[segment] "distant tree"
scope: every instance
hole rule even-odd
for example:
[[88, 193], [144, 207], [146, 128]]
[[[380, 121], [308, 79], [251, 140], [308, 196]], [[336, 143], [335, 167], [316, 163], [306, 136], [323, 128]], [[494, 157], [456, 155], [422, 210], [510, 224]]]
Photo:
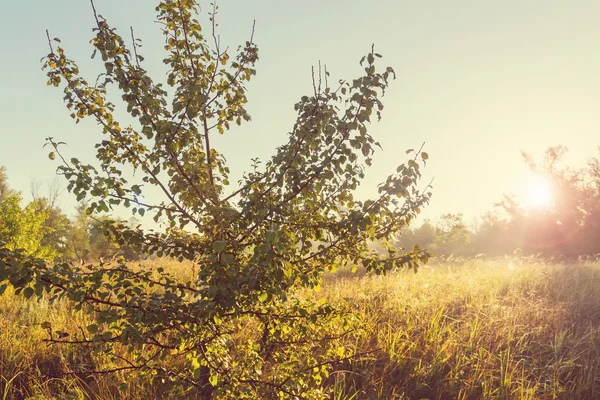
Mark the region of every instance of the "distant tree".
[[[596, 195], [600, 194], [600, 157], [592, 157], [588, 162], [588, 169], [591, 181]], [[600, 146], [597, 151], [600, 153]]]
[[[117, 256], [123, 256], [128, 260], [137, 260], [141, 257], [135, 251], [126, 244], [120, 245], [110, 237], [110, 233], [105, 228], [105, 224], [110, 224], [112, 220], [109, 216], [98, 216], [92, 217], [87, 211], [90, 204], [82, 203], [77, 207], [75, 216], [70, 224], [67, 243], [73, 259], [81, 261], [90, 262], [100, 259], [110, 260]], [[134, 218], [126, 224], [130, 227], [136, 227]]]
[[[367, 131], [371, 118], [380, 118], [383, 105], [380, 99], [394, 74], [390, 67], [380, 70], [375, 64], [380, 55], [371, 50], [361, 61], [363, 76], [329, 86], [329, 72], [316, 70], [313, 92], [296, 103], [297, 119], [284, 145], [264, 164], [254, 163], [235, 190], [229, 190], [229, 171], [223, 155], [212, 146], [211, 138], [249, 120], [245, 83], [254, 77], [258, 51], [251, 38], [235, 52], [222, 47], [215, 31], [216, 6], [211, 13], [212, 30], [206, 36], [195, 16], [199, 10], [195, 1], [163, 0], [156, 9], [166, 42], [167, 85], [173, 89], [169, 97], [161, 84], [155, 83], [143, 67], [137, 38], [132, 47], [98, 14], [92, 42], [106, 69], [96, 84], [90, 84], [80, 76], [78, 67], [53, 42], [44, 63], [51, 86], [64, 86], [66, 104], [76, 121], [91, 116], [106, 135], [97, 145], [97, 166], [64, 156], [58, 143], [50, 137], [51, 157], [61, 162], [59, 170], [78, 199], [90, 201], [86, 211], [95, 217], [121, 204], [142, 217], [147, 212], [169, 224], [164, 232], [147, 231], [107, 220], [101, 225], [120, 246], [127, 245], [140, 253], [194, 261], [199, 267], [196, 282], [178, 282], [165, 270], [132, 269], [124, 262], [78, 267], [70, 263], [52, 265], [0, 246], [0, 282], [6, 279], [27, 297], [47, 292], [65, 297], [94, 318], [86, 333], [75, 332], [66, 340], [53, 335], [52, 342], [76, 342], [103, 352], [120, 368], [195, 387], [207, 398], [327, 398], [322, 385], [333, 364], [353, 356], [352, 349], [341, 347], [338, 339], [356, 327], [351, 313], [307, 300], [297, 292], [320, 284], [322, 272], [337, 265], [362, 264], [367, 270], [381, 273], [403, 267], [416, 268], [430, 256], [423, 248], [399, 253], [388, 244], [396, 233], [408, 225], [431, 196], [416, 188], [427, 153], [418, 150], [380, 185], [375, 200], [359, 201], [352, 196], [379, 145]], [[121, 91], [121, 97], [135, 125], [118, 123], [106, 90], [113, 84]], [[151, 186], [163, 193], [162, 201], [149, 201], [141, 195]], [[142, 181], [128, 181], [121, 170], [131, 166]], [[385, 254], [370, 251], [369, 244], [377, 240], [389, 249]]]
[[445, 255], [449, 255], [453, 254], [458, 255], [466, 255], [468, 246], [470, 242], [471, 233], [466, 225], [463, 221], [463, 217], [462, 213], [448, 213], [441, 216], [435, 227], [436, 231], [436, 241], [432, 250], [434, 254]]
[[91, 260], [104, 259], [109, 259], [121, 253], [121, 248], [117, 242], [112, 239], [109, 232], [108, 233], [104, 226], [112, 221], [109, 217], [102, 217], [90, 220], [88, 233], [89, 247], [90, 250], [87, 258]]
[[87, 205], [83, 203], [77, 206], [75, 214], [71, 221], [70, 229], [68, 235], [68, 242], [71, 254], [75, 260], [88, 260], [90, 255], [90, 236], [91, 220], [86, 212]]
[[0, 200], [4, 198], [4, 197], [8, 195], [8, 188], [6, 170], [4, 166], [0, 166]]
[[434, 225], [429, 220], [425, 220], [423, 224], [416, 228], [412, 228], [408, 227], [398, 234], [396, 241], [396, 246], [405, 249], [411, 249], [417, 246], [432, 250], [437, 240], [437, 233]]
[[539, 163], [531, 155], [523, 153], [524, 159], [533, 173], [543, 175], [550, 180], [552, 188], [552, 201], [549, 207], [525, 207], [513, 199], [506, 197], [499, 205], [510, 218], [505, 233], [515, 240], [517, 246], [527, 252], [551, 254], [557, 252], [572, 256], [600, 251], [600, 232], [597, 228], [599, 217], [598, 209], [600, 202], [600, 194], [595, 178], [595, 167], [597, 160], [592, 159], [587, 168], [575, 169], [561, 166], [561, 162], [568, 149], [563, 146], [555, 146], [547, 149]]
[[19, 192], [11, 190], [8, 186], [5, 170], [0, 168], [0, 188], [2, 191], [2, 196], [0, 196], [0, 241], [5, 243], [9, 249], [23, 249], [27, 254], [44, 259], [53, 259], [57, 254], [56, 249], [44, 243], [44, 238], [51, 232], [46, 223], [50, 216], [50, 210], [42, 206], [40, 201], [35, 200], [24, 207], [22, 205], [22, 197]]
[[469, 251], [470, 255], [475, 255], [482, 254], [490, 256], [495, 256], [507, 254], [514, 252], [515, 248], [520, 245], [511, 236], [507, 234], [508, 227], [507, 226], [508, 221], [502, 218], [497, 212], [489, 211], [482, 216], [475, 230], [471, 236], [471, 242], [469, 246]]
[[43, 223], [43, 227], [44, 235], [40, 243], [42, 247], [52, 249], [55, 256], [65, 259], [72, 259], [73, 255], [69, 241], [69, 233], [71, 229], [71, 221], [63, 211], [56, 204], [59, 194], [58, 184], [56, 182], [50, 186], [47, 197], [43, 197], [40, 193], [40, 185], [34, 182], [31, 189], [31, 193], [33, 200], [31, 205], [35, 210], [35, 212], [47, 216]]

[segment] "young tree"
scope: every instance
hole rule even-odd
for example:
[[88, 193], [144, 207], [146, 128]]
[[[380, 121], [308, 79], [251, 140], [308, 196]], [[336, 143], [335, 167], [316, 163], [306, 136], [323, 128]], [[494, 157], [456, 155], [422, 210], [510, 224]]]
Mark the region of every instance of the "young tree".
[[[421, 163], [429, 156], [419, 150], [380, 185], [376, 199], [361, 202], [352, 196], [379, 145], [367, 131], [372, 118], [381, 118], [381, 98], [395, 72], [390, 67], [380, 70], [375, 64], [380, 55], [371, 50], [362, 60], [364, 75], [330, 86], [327, 71], [318, 71], [313, 92], [294, 105], [298, 115], [286, 143], [265, 164], [254, 163], [235, 190], [229, 190], [229, 172], [222, 154], [211, 145], [211, 138], [249, 120], [245, 83], [254, 76], [258, 50], [251, 37], [235, 54], [222, 47], [214, 29], [217, 6], [211, 12], [212, 31], [205, 37], [197, 18], [199, 7], [194, 0], [163, 0], [156, 9], [166, 41], [167, 86], [171, 88], [171, 96], [145, 72], [137, 38], [130, 46], [94, 9], [97, 24], [92, 42], [106, 70], [95, 86], [80, 76], [78, 67], [53, 41], [43, 66], [48, 70], [49, 85], [63, 86], [66, 103], [73, 119], [94, 118], [105, 135], [97, 144], [97, 165], [87, 164], [73, 157], [68, 162], [56, 140], [48, 139], [54, 151], [49, 156], [62, 161], [58, 171], [69, 181], [68, 188], [81, 200], [89, 200], [88, 213], [97, 214], [118, 206], [131, 207], [134, 214], [153, 213], [154, 219], [169, 221], [165, 232], [145, 231], [120, 222], [106, 222], [102, 225], [115, 241], [144, 253], [194, 261], [199, 267], [196, 282], [178, 282], [165, 270], [131, 269], [125, 262], [78, 267], [68, 263], [52, 265], [7, 248], [0, 249], [0, 280], [7, 280], [26, 296], [49, 294], [70, 299], [95, 317], [86, 334], [76, 333], [66, 339], [53, 336], [50, 341], [83, 344], [113, 356], [113, 370], [130, 370], [188, 384], [202, 391], [206, 397], [231, 398], [324, 398], [323, 380], [337, 361], [353, 356], [352, 351], [339, 345], [339, 338], [352, 329], [352, 316], [334, 307], [307, 300], [298, 294], [299, 289], [318, 286], [323, 272], [338, 265], [361, 264], [377, 274], [405, 266], [416, 268], [430, 256], [420, 248], [398, 254], [391, 245], [385, 255], [370, 251], [367, 244], [376, 241], [387, 244], [429, 200], [430, 193], [417, 190]], [[109, 86], [118, 89], [134, 124], [119, 124], [113, 113], [115, 106], [106, 98]], [[164, 195], [162, 201], [144, 201], [142, 192], [154, 186]], [[129, 166], [143, 176], [142, 182], [130, 182], [121, 172]], [[184, 358], [185, 363], [166, 362], [172, 358]], [[126, 349], [126, 358], [117, 352]]]

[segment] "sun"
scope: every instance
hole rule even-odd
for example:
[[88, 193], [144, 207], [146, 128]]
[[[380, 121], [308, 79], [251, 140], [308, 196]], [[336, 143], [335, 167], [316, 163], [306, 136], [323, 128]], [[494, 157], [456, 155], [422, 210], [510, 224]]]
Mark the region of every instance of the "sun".
[[552, 183], [548, 177], [540, 175], [532, 175], [527, 185], [525, 202], [528, 208], [548, 208], [552, 205], [553, 196]]

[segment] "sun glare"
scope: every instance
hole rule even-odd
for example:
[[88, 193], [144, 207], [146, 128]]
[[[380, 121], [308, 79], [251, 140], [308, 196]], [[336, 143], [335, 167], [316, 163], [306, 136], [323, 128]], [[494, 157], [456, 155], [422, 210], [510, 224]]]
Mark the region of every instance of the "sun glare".
[[541, 176], [532, 176], [529, 183], [527, 187], [526, 199], [526, 203], [528, 207], [533, 208], [546, 208], [550, 207], [552, 200], [552, 186], [550, 181], [548, 178]]

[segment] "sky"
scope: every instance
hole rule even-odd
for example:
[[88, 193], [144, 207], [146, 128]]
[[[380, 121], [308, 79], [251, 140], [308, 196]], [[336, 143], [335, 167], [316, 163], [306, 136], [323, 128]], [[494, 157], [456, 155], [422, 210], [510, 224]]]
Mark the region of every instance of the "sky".
[[[311, 91], [311, 67], [320, 61], [326, 65], [332, 80], [357, 78], [363, 71], [358, 62], [374, 43], [376, 51], [383, 55], [382, 66], [392, 65], [398, 75], [383, 99], [385, 106], [382, 122], [372, 124], [370, 133], [383, 145], [357, 194], [361, 199], [375, 196], [377, 184], [408, 159], [404, 151], [424, 143], [430, 158], [424, 173], [423, 186], [433, 177], [433, 197], [422, 218], [435, 219], [447, 212], [462, 212], [468, 221], [491, 209], [507, 193], [525, 196], [529, 180], [521, 151], [540, 156], [546, 147], [561, 144], [571, 149], [564, 163], [577, 168], [599, 152], [600, 100], [600, 1], [515, 0], [493, 1], [316, 0], [292, 1], [259, 0], [221, 1], [218, 15], [220, 39], [233, 48], [247, 40], [256, 19], [255, 41], [260, 49], [257, 76], [248, 86], [249, 110], [254, 120], [215, 139], [215, 147], [226, 156], [235, 181], [249, 167], [251, 158], [268, 159], [278, 145], [283, 144], [295, 121], [294, 103]], [[49, 52], [45, 31], [60, 39], [68, 57], [76, 60], [90, 82], [100, 72], [101, 60], [90, 60], [93, 17], [88, 0], [7, 1], [0, 16], [0, 35], [3, 39], [3, 59], [0, 65], [0, 164], [7, 168], [10, 186], [29, 197], [32, 180], [41, 183], [43, 191], [55, 178], [57, 164], [47, 159], [48, 149], [43, 147], [47, 136], [66, 142], [65, 155], [92, 162], [94, 144], [102, 138], [101, 131], [91, 120], [76, 125], [63, 105], [62, 91], [48, 86], [39, 60]], [[158, 81], [165, 70], [161, 65], [163, 38], [155, 21], [154, 0], [95, 0], [96, 9], [127, 38], [130, 25], [142, 40], [146, 67]], [[69, 214], [76, 202], [71, 194], [63, 192], [58, 202]], [[199, 2], [203, 8], [200, 21], [207, 25], [208, 2]]]

